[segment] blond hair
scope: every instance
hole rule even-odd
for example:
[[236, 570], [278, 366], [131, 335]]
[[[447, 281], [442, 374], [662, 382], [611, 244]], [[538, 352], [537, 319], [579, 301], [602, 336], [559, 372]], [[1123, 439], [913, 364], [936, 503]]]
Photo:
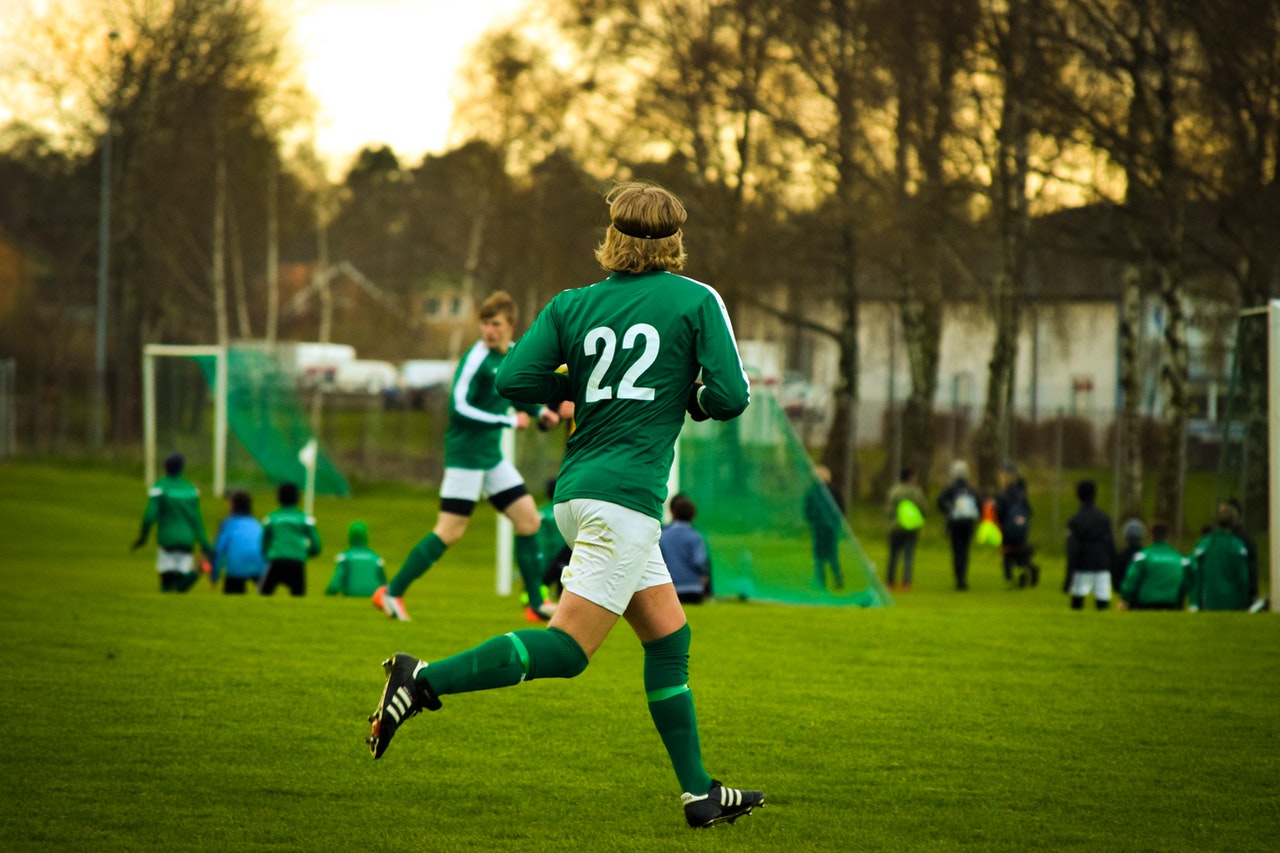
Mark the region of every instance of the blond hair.
[[595, 252], [596, 259], [604, 269], [614, 272], [640, 273], [655, 270], [681, 270], [687, 257], [683, 247], [681, 227], [688, 216], [685, 208], [675, 195], [659, 186], [645, 182], [629, 182], [616, 185], [605, 197], [610, 207], [611, 223], [602, 242]]
[[494, 292], [481, 303], [478, 310], [479, 319], [483, 322], [499, 315], [504, 315], [514, 325], [517, 319], [518, 311], [516, 302], [507, 292], [499, 290]]

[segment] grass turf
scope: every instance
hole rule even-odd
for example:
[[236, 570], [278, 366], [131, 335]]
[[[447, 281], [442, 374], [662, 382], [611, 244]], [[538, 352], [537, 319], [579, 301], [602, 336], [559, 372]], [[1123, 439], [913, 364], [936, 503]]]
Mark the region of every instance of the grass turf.
[[[434, 499], [409, 489], [365, 486], [352, 498], [316, 504], [326, 553], [310, 565], [308, 597], [225, 597], [202, 585], [186, 595], [159, 595], [151, 552], [128, 555], [145, 497], [136, 475], [91, 465], [11, 463], [0, 468], [1, 717], [9, 736], [0, 756], [0, 848], [7, 850], [725, 850], [1266, 850], [1280, 827], [1280, 745], [1275, 724], [1280, 697], [1280, 620], [1273, 615], [1069, 612], [1053, 571], [1038, 590], [1005, 592], [992, 557], [976, 560], [972, 592], [955, 594], [941, 549], [921, 552], [915, 589], [887, 611], [720, 603], [689, 609], [694, 639], [691, 673], [707, 767], [727, 784], [765, 788], [769, 805], [734, 825], [696, 834], [684, 827], [676, 785], [642, 698], [640, 648], [621, 626], [575, 682], [539, 681], [490, 693], [446, 697], [444, 711], [412, 720], [378, 763], [361, 741], [383, 679], [379, 661], [395, 649], [434, 658], [524, 625], [517, 602], [493, 595], [491, 511], [478, 513], [474, 530], [406, 597], [415, 622], [391, 623], [362, 601], [321, 595], [350, 520], [363, 517], [392, 568], [434, 518]], [[210, 499], [205, 516], [213, 531], [225, 508]], [[271, 509], [270, 495], [258, 495], [258, 515]]]

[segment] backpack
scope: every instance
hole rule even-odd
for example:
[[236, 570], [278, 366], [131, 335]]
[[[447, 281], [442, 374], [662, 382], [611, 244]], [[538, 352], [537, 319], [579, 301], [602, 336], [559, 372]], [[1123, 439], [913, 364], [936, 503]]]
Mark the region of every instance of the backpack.
[[962, 490], [954, 497], [950, 511], [950, 520], [963, 521], [978, 519], [980, 513], [977, 501], [974, 495], [969, 490]]
[[897, 524], [904, 530], [911, 531], [918, 529], [923, 526], [924, 520], [921, 512], [914, 502], [908, 499], [903, 499], [898, 502], [896, 509]]

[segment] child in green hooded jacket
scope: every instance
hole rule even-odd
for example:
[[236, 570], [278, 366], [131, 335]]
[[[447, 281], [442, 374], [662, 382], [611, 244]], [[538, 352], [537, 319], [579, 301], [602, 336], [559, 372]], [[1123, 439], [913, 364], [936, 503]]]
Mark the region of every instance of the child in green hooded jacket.
[[349, 548], [337, 555], [335, 571], [326, 591], [326, 595], [342, 595], [368, 598], [386, 582], [384, 559], [368, 547], [368, 532], [366, 522], [353, 520], [348, 529]]

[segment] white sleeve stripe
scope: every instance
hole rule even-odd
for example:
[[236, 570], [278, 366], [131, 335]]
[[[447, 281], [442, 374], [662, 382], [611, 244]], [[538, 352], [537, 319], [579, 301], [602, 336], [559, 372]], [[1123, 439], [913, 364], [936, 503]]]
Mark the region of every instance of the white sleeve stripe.
[[480, 340], [467, 353], [463, 365], [453, 389], [454, 408], [460, 414], [472, 420], [488, 423], [496, 423], [510, 426], [514, 425], [514, 418], [506, 414], [497, 414], [480, 409], [470, 404], [466, 399], [472, 380], [488, 355], [488, 348]]
[[707, 284], [685, 276], [679, 276], [706, 289], [715, 299], [720, 311], [733, 346], [739, 369], [747, 389], [747, 399], [750, 400], [751, 390], [751, 384], [742, 362], [731, 320], [726, 307], [719, 293], [714, 288]]

